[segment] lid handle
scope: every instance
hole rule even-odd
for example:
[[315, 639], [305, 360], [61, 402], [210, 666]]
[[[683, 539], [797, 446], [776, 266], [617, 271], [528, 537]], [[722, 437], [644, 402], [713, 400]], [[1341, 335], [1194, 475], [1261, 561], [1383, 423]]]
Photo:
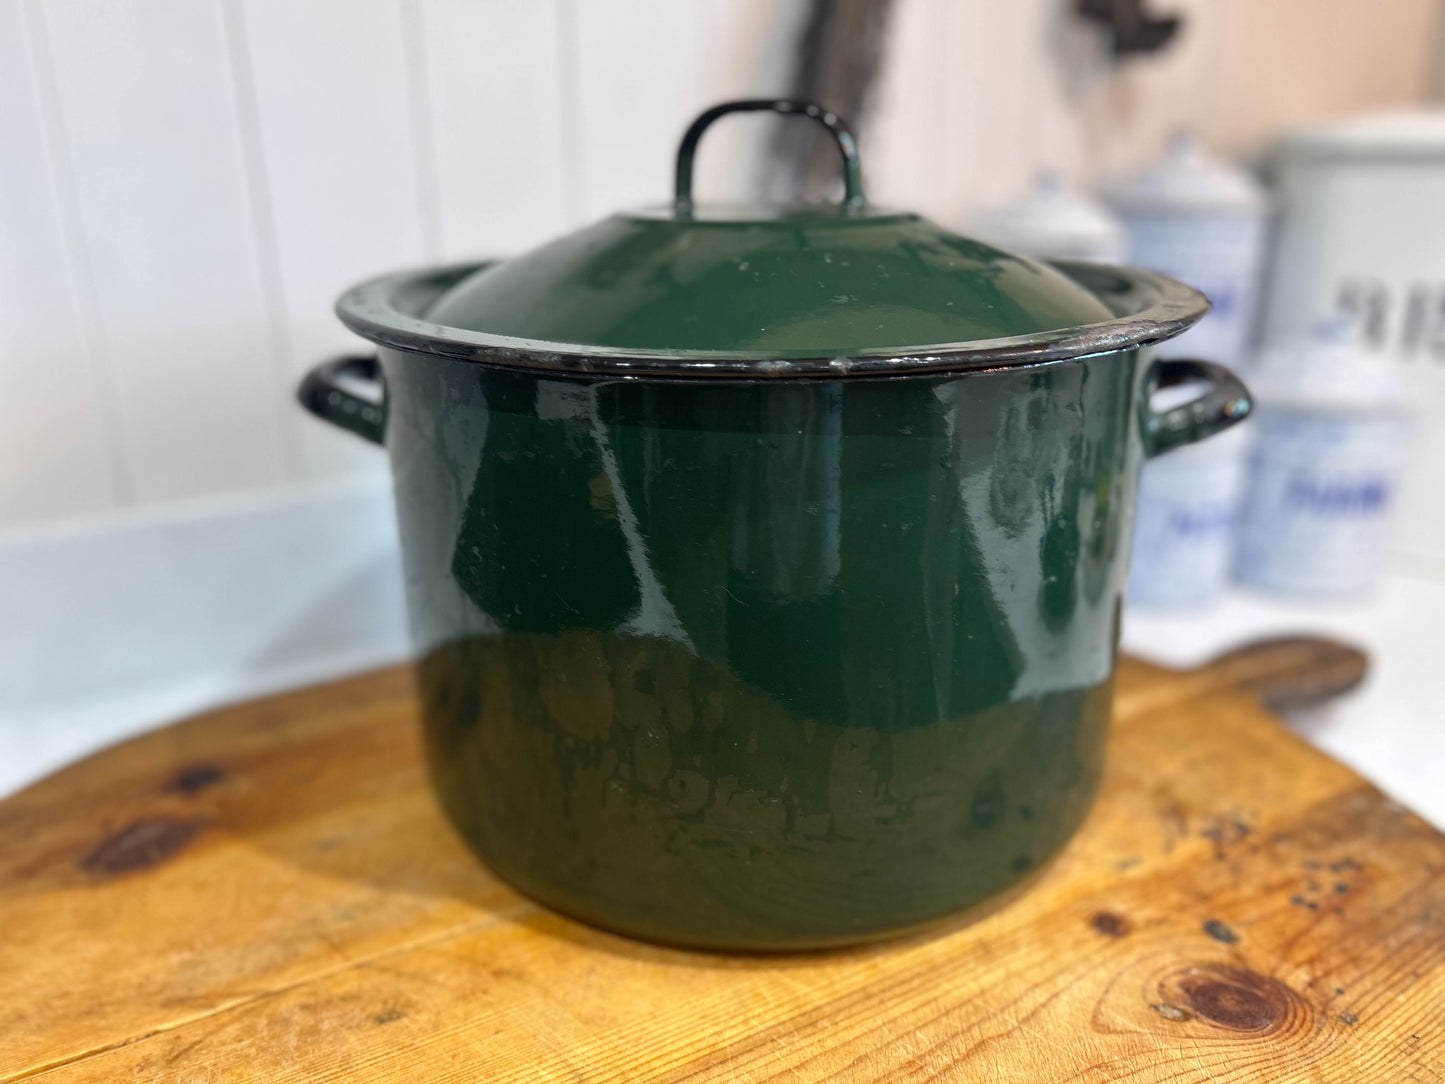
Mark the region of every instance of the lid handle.
[[692, 174], [697, 145], [705, 129], [716, 120], [729, 113], [766, 111], [787, 115], [801, 115], [817, 121], [833, 134], [842, 156], [845, 193], [843, 203], [844, 208], [861, 207], [865, 202], [856, 140], [845, 121], [834, 113], [813, 103], [793, 100], [750, 99], [723, 103], [706, 110], [695, 119], [685, 133], [679, 146], [676, 161], [675, 208], [677, 214], [685, 216], [692, 212]]

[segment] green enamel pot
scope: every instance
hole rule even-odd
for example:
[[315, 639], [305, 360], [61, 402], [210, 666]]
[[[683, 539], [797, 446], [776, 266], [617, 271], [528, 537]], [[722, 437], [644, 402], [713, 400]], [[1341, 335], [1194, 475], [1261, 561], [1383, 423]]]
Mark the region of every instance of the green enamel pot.
[[[688, 131], [679, 150], [676, 200], [665, 208], [616, 215], [513, 260], [387, 275], [342, 296], [339, 316], [379, 351], [318, 366], [300, 389], [309, 411], [385, 446], [391, 459], [431, 773], [445, 813], [486, 864], [524, 892], [580, 920], [646, 939], [724, 949], [792, 949], [877, 939], [952, 915], [1020, 881], [1063, 847], [1087, 814], [1101, 778], [1138, 469], [1143, 459], [1226, 428], [1250, 409], [1244, 386], [1214, 364], [1154, 360], [1152, 346], [1186, 329], [1208, 310], [1200, 293], [1153, 273], [1094, 265], [1044, 265], [951, 233], [915, 214], [872, 208], [863, 198], [853, 140], [837, 117], [802, 102], [736, 102], [709, 110]], [[710, 208], [690, 199], [692, 156], [703, 129], [721, 114], [760, 108], [810, 117], [834, 131], [842, 153], [846, 194], [837, 206]], [[1182, 379], [1200, 384], [1198, 399], [1164, 413], [1149, 407], [1154, 387]]]

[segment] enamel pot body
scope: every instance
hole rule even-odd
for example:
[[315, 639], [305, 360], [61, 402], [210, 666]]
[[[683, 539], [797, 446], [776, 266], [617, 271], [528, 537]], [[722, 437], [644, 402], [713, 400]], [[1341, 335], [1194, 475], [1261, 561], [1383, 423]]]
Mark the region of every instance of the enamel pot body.
[[[1064, 845], [1089, 811], [1102, 771], [1135, 493], [1142, 459], [1228, 427], [1249, 411], [1247, 392], [1227, 371], [1200, 361], [1155, 361], [1153, 347], [1199, 320], [1208, 304], [1195, 290], [1146, 271], [1032, 262], [864, 200], [853, 139], [836, 115], [803, 102], [738, 102], [705, 112], [682, 139], [672, 206], [611, 217], [506, 262], [387, 275], [347, 292], [337, 313], [380, 352], [318, 366], [299, 392], [313, 414], [385, 445], [391, 458], [431, 775], [447, 815], [479, 855], [514, 886], [561, 911], [612, 930], [668, 943], [741, 950], [823, 947], [895, 934], [957, 913], [1028, 877]], [[844, 202], [834, 207], [706, 208], [691, 201], [691, 159], [703, 128], [724, 114], [764, 110], [812, 118], [836, 135], [844, 166]], [[1149, 402], [1160, 382], [1197, 382], [1198, 398], [1160, 413]]]
[[1025, 370], [887, 381], [760, 383], [583, 382], [383, 351], [391, 405], [388, 427], [432, 774], [448, 816], [493, 869], [541, 901], [598, 925], [651, 939], [728, 948], [797, 947], [851, 941], [920, 925], [987, 897], [1039, 866], [1069, 838], [1091, 805], [1102, 767], [1132, 504], [1140, 458], [1140, 358], [1112, 357]]
[[959, 911], [1026, 877], [1065, 844], [1091, 806], [1102, 768], [1137, 473], [1154, 431], [1147, 398], [1157, 372], [1149, 347], [1036, 366], [890, 379], [787, 381], [609, 379], [500, 368], [384, 347], [385, 439], [392, 462], [431, 773], [447, 815], [490, 867], [529, 894], [571, 915], [624, 933], [675, 943], [737, 949], [814, 947], [892, 934]]

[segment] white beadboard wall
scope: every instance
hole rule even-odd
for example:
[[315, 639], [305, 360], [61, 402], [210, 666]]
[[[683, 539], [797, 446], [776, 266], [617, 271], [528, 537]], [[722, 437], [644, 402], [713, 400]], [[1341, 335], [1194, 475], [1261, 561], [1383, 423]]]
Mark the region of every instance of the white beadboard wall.
[[358, 278], [392, 267], [517, 251], [615, 207], [664, 198], [672, 146], [690, 114], [723, 95], [777, 91], [781, 64], [758, 68], [768, 30], [797, 5], [750, 0], [106, 0], [3, 0], [0, 8], [0, 334], [0, 529], [381, 472], [377, 452], [302, 415], [291, 391], [302, 370], [332, 352], [360, 346], [330, 315], [334, 296]]

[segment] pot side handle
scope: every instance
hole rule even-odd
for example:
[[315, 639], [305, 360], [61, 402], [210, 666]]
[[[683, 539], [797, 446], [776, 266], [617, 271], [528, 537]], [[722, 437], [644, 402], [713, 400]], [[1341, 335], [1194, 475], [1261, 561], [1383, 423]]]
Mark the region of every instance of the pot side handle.
[[1168, 359], [1155, 362], [1155, 387], [1165, 387], [1198, 380], [1208, 385], [1202, 396], [1173, 408], [1158, 412], [1146, 407], [1143, 433], [1146, 456], [1153, 457], [1219, 433], [1245, 419], [1253, 409], [1253, 399], [1246, 385], [1229, 370], [1219, 364], [1193, 359]]
[[[384, 444], [385, 412], [385, 398], [378, 360], [374, 355], [351, 355], [333, 359], [316, 366], [305, 375], [297, 390], [297, 397], [302, 407], [315, 416], [356, 434], [376, 444]], [[343, 385], [344, 378], [375, 383], [383, 389], [383, 396], [380, 404], [355, 394]]]

